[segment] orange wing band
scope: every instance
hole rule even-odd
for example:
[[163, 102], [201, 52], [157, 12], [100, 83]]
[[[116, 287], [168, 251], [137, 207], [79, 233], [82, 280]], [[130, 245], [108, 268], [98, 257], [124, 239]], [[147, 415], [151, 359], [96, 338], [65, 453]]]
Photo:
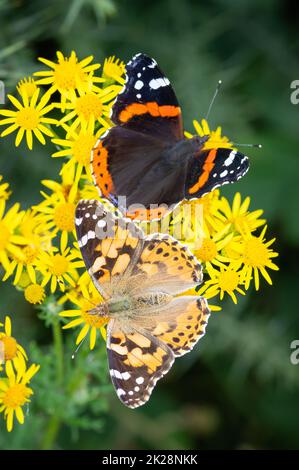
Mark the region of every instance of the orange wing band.
[[108, 168], [108, 151], [103, 145], [101, 141], [100, 140], [92, 152], [92, 164], [93, 176], [95, 183], [100, 189], [102, 193], [105, 197], [114, 192], [113, 183]]
[[149, 102], [144, 104], [138, 103], [134, 103], [126, 107], [120, 114], [119, 118], [122, 123], [127, 122], [133, 117], [137, 115], [149, 114], [154, 117], [175, 117], [180, 115], [181, 113], [180, 107], [176, 106], [168, 105], [159, 106], [156, 102]]
[[209, 153], [205, 162], [203, 166], [203, 171], [198, 180], [189, 190], [189, 193], [192, 194], [196, 193], [200, 188], [202, 188], [207, 181], [211, 172], [215, 165], [214, 161], [216, 157], [217, 151], [217, 149], [211, 149]]

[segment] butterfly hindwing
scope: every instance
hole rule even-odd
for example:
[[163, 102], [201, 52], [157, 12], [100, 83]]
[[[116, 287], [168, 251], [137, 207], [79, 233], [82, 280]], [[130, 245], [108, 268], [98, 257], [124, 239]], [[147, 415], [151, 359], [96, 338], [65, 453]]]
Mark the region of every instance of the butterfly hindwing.
[[204, 334], [210, 313], [206, 300], [202, 297], [196, 296], [182, 296], [176, 298], [168, 305], [161, 309], [160, 314], [157, 318], [157, 322], [151, 332], [155, 336], [170, 347], [176, 357], [181, 356], [192, 350], [195, 345]]
[[107, 344], [108, 360], [111, 378], [117, 394], [121, 401], [127, 406], [131, 408], [135, 408], [140, 406], [147, 402], [158, 380], [164, 376], [170, 369], [174, 361], [174, 356], [170, 348], [164, 343], [157, 338], [145, 331], [132, 329], [125, 334], [118, 322], [112, 321], [108, 324]]

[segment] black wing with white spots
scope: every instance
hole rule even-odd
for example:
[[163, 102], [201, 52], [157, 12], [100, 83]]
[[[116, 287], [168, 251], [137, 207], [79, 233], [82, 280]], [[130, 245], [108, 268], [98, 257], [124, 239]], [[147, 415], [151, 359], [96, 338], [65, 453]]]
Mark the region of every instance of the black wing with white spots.
[[168, 79], [158, 66], [155, 60], [142, 53], [138, 53], [126, 64], [126, 81], [123, 90], [119, 93], [113, 106], [111, 118], [114, 123], [118, 125], [123, 125], [130, 129], [151, 135], [156, 138], [160, 136], [165, 141], [175, 140], [183, 138], [183, 129], [181, 115], [181, 110], [174, 91]]

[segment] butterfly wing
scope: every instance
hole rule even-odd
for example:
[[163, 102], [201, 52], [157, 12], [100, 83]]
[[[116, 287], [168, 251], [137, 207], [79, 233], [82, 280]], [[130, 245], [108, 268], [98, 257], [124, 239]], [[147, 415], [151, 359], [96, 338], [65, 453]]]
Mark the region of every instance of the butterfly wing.
[[[153, 136], [134, 131], [120, 126], [112, 127], [104, 139], [99, 141], [92, 153], [92, 173], [96, 186], [100, 188], [102, 194], [114, 203], [117, 195], [126, 196], [126, 207], [128, 208], [134, 204], [145, 207], [155, 204], [159, 205], [161, 201], [168, 206], [182, 199], [184, 193], [185, 175], [181, 168], [168, 168], [161, 157], [166, 145], [165, 141], [160, 140]], [[119, 207], [122, 211], [121, 202], [117, 201]]]
[[210, 313], [206, 300], [202, 297], [196, 296], [182, 296], [176, 298], [164, 307], [160, 308], [158, 314], [152, 317], [152, 325], [148, 327], [151, 334], [170, 347], [175, 357], [178, 357], [190, 352], [199, 340], [205, 333], [206, 327]]
[[168, 79], [158, 66], [155, 60], [141, 53], [136, 55], [130, 60], [126, 66], [126, 82], [122, 91], [117, 97], [112, 109], [112, 121], [118, 125], [124, 125], [128, 128], [143, 133], [158, 136], [167, 142], [183, 138], [183, 129], [181, 117], [181, 111], [174, 91]]
[[110, 298], [113, 286], [113, 278], [115, 283], [126, 274], [129, 269], [133, 266], [143, 245], [144, 233], [132, 222], [122, 218], [117, 218], [109, 211], [97, 200], [81, 200], [77, 205], [75, 217], [75, 222], [78, 244], [87, 269], [96, 287], [105, 299]]
[[142, 329], [131, 329], [131, 331], [125, 333], [119, 323], [112, 319], [109, 323], [107, 333], [107, 346], [108, 360], [111, 378], [117, 394], [121, 401], [127, 406], [131, 408], [135, 408], [140, 406], [147, 402], [158, 380], [162, 378], [170, 369], [174, 361], [174, 355], [171, 349], [157, 337]]
[[185, 198], [190, 199], [202, 197], [205, 194], [210, 192], [216, 188], [226, 184], [235, 182], [241, 178], [249, 169], [249, 161], [248, 157], [234, 150], [223, 148], [219, 148], [199, 152], [190, 159], [188, 165], [185, 190]]
[[179, 294], [195, 287], [202, 282], [202, 268], [200, 263], [187, 247], [183, 245], [170, 235], [157, 233], [146, 237], [138, 260], [132, 271], [132, 275], [143, 273], [142, 288], [143, 292], [153, 292], [162, 291], [172, 295]]

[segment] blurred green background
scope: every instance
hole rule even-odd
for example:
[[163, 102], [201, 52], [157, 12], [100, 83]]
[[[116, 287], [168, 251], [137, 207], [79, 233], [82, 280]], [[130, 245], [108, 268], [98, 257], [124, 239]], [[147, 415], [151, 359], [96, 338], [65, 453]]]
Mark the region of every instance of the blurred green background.
[[[106, 376], [106, 361], [104, 347], [93, 356], [83, 349], [76, 359], [81, 365], [81, 387], [72, 403], [65, 403], [64, 390], [56, 390], [51, 371], [51, 358], [46, 354], [52, 339], [50, 330], [46, 329], [20, 293], [8, 284], [1, 284], [0, 316], [9, 313], [13, 317], [14, 333], [27, 348], [31, 343], [31, 357], [48, 363], [48, 375], [34, 381], [35, 396], [24, 426], [16, 425], [12, 434], [7, 434], [2, 420], [0, 426], [0, 449], [39, 449], [46, 434], [49, 447], [66, 449], [166, 449], [299, 448], [299, 367], [290, 363], [290, 342], [299, 338], [298, 283], [299, 238], [298, 132], [299, 128], [299, 107], [290, 103], [290, 82], [299, 78], [298, 56], [299, 50], [298, 22], [299, 4], [293, 0], [213, 0], [209, 2], [190, 0], [102, 0], [44, 1], [0, 0], [0, 77], [5, 83], [7, 92], [12, 91], [18, 80], [38, 69], [36, 57], [40, 55], [55, 60], [56, 49], [68, 55], [74, 48], [80, 59], [92, 53], [96, 61], [103, 63], [104, 57], [114, 54], [126, 62], [136, 52], [145, 52], [157, 60], [174, 86], [183, 110], [185, 129], [192, 131], [192, 118], [203, 118], [218, 80], [222, 79], [223, 87], [209, 118], [211, 128], [222, 124], [224, 133], [236, 142], [263, 143], [263, 150], [250, 149], [251, 171], [239, 183], [223, 189], [223, 194], [231, 198], [236, 190], [251, 197], [251, 209], [263, 208], [269, 223], [268, 238], [277, 237], [275, 248], [280, 254], [278, 261], [281, 271], [272, 274], [273, 288], [263, 283], [259, 292], [252, 291], [235, 306], [231, 301], [224, 302], [222, 312], [213, 314], [209, 321], [208, 333], [192, 353], [177, 361], [172, 371], [159, 384], [148, 405], [136, 411], [128, 410], [119, 403]], [[36, 144], [32, 153], [23, 146], [15, 150], [13, 137], [0, 141], [0, 172], [13, 188], [12, 201], [21, 201], [24, 208], [39, 201], [40, 179], [56, 177], [59, 163], [50, 158], [45, 148]], [[98, 384], [85, 382], [89, 363], [102, 374]], [[70, 406], [69, 417], [56, 422], [54, 417], [63, 403], [64, 410]], [[65, 374], [71, 367], [71, 345], [65, 366]]]

